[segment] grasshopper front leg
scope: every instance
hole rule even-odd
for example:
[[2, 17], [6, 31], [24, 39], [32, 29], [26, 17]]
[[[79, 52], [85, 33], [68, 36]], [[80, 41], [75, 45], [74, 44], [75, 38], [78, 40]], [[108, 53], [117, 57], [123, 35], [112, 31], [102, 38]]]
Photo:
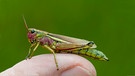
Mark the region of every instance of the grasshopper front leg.
[[[39, 43], [36, 43], [36, 44], [31, 44], [30, 48], [29, 49], [28, 55], [26, 56], [26, 59], [31, 59], [38, 46], [39, 46]], [[34, 49], [32, 50], [32, 47], [34, 47]], [[35, 45], [36, 45], [36, 46]], [[35, 46], [35, 47], [34, 46]]]
[[58, 61], [57, 63], [56, 55], [53, 49], [52, 49], [46, 45], [42, 46], [46, 48], [49, 50], [53, 53], [54, 58], [57, 70], [59, 70]]
[[29, 59], [31, 52], [33, 46], [35, 46], [35, 44], [31, 44], [30, 48], [29, 46], [29, 51], [26, 57], [26, 60]]
[[32, 51], [31, 56], [30, 54], [29, 59], [31, 59], [34, 53], [38, 47], [40, 43], [38, 42]]

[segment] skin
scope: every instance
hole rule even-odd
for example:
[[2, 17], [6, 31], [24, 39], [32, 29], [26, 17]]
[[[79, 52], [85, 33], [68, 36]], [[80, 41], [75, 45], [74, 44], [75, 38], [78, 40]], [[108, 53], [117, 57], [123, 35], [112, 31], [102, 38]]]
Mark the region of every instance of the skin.
[[59, 68], [61, 70], [57, 71], [56, 68], [54, 61], [53, 56], [52, 54], [45, 54], [41, 55], [35, 56], [30, 59], [26, 60], [24, 60], [18, 63], [12, 67], [0, 73], [0, 76], [96, 76], [96, 71], [93, 65], [89, 61], [82, 57], [77, 55], [71, 54], [56, 54], [57, 62], [58, 60]]

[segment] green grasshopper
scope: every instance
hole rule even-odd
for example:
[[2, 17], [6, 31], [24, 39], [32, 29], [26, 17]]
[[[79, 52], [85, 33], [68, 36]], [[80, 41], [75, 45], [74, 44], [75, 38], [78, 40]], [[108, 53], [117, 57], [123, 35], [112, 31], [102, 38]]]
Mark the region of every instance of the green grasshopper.
[[67, 53], [71, 53], [81, 55], [88, 56], [95, 59], [106, 61], [108, 61], [108, 59], [102, 52], [95, 49], [96, 48], [96, 44], [92, 41], [89, 41], [82, 39], [75, 38], [62, 35], [50, 33], [45, 31], [40, 30], [33, 28], [28, 28], [25, 18], [23, 16], [24, 23], [26, 28], [28, 32], [27, 34], [28, 38], [28, 40], [31, 44], [30, 48], [29, 49], [28, 56], [27, 54], [26, 59], [28, 59], [32, 58], [33, 55], [39, 45], [40, 45], [45, 48], [46, 48], [52, 52], [54, 56], [55, 63], [58, 71], [59, 69], [58, 63], [57, 61], [55, 52], [56, 53], [63, 53], [63, 52]]

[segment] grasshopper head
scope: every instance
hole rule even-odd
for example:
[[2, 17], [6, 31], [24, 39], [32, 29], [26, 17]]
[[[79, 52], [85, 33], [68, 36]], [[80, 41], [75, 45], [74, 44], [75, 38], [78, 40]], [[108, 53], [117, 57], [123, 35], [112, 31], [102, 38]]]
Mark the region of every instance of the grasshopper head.
[[33, 43], [37, 42], [37, 40], [38, 30], [37, 30], [33, 28], [29, 28], [28, 30], [27, 37], [28, 35], [28, 40], [31, 44], [35, 44]]

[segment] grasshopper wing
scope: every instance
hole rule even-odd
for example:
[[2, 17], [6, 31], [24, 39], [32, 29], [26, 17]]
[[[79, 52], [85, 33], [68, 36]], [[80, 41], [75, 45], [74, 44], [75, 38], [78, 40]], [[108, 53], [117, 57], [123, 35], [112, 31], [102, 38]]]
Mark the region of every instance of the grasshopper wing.
[[96, 48], [96, 44], [92, 41], [88, 41], [83, 39], [73, 38], [75, 37], [70, 37], [62, 35], [50, 33], [49, 33], [46, 35], [57, 41], [61, 41], [59, 42], [70, 44], [70, 47], [72, 43], [74, 46], [74, 44], [78, 46], [89, 45], [90, 43], [90, 48]]
[[61, 43], [56, 45], [56, 50], [62, 50], [60, 51], [65, 50], [72, 50], [77, 48], [81, 48], [85, 46], [86, 45], [82, 45], [72, 44]]

